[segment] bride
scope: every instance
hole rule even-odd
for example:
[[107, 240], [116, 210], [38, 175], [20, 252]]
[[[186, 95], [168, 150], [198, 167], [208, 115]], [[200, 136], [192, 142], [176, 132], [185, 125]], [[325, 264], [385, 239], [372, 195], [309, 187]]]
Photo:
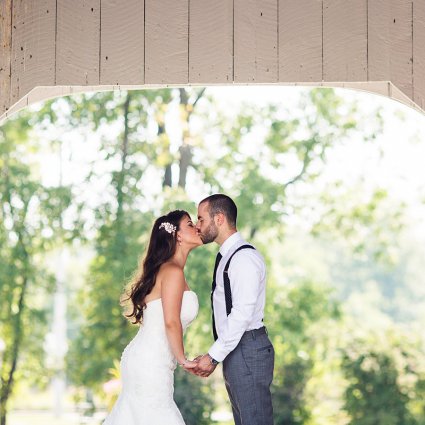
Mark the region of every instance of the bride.
[[122, 390], [111, 412], [102, 425], [184, 425], [184, 420], [173, 399], [174, 386], [173, 375], [177, 363], [187, 369], [196, 367], [196, 362], [187, 360], [184, 353], [183, 332], [198, 313], [198, 300], [196, 294], [190, 290], [184, 276], [184, 268], [189, 252], [203, 243], [187, 211], [175, 210], [156, 220], [152, 230], [148, 250], [139, 274], [131, 284], [127, 299], [130, 307], [128, 318], [135, 320], [131, 323], [140, 325], [138, 333], [123, 351], [121, 358], [121, 368]]

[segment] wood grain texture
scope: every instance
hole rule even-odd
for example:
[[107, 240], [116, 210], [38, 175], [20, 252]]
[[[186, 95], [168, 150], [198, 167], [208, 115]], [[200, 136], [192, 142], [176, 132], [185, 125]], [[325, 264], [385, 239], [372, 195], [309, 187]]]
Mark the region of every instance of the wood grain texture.
[[101, 7], [101, 43], [100, 64], [101, 68], [100, 77], [100, 84], [144, 84], [144, 0], [126, 0], [126, 4], [124, 8], [120, 0], [102, 0]]
[[11, 0], [0, 0], [0, 45], [1, 49], [0, 58], [0, 114], [4, 113], [9, 109], [10, 105], [11, 68], [11, 58], [12, 30], [11, 19], [12, 17]]
[[363, 81], [367, 79], [367, 0], [323, 0], [323, 79], [326, 81]]
[[415, 0], [413, 4], [413, 92], [413, 100], [425, 111], [425, 1], [421, 0]]
[[216, 83], [230, 83], [233, 79], [233, 0], [199, 0], [190, 2], [189, 21], [189, 83]]
[[139, 87], [197, 84], [259, 84], [279, 82], [348, 87], [359, 87], [383, 94], [412, 106], [412, 98], [424, 110], [425, 104], [425, 0], [126, 0], [0, 0], [0, 120], [15, 111], [52, 93], [65, 95], [88, 90], [106, 90]]
[[55, 0], [14, 0], [12, 11], [12, 35], [11, 68], [12, 73], [11, 84], [11, 104], [15, 103], [24, 95], [36, 86], [55, 85], [55, 46], [56, 4]]
[[368, 28], [369, 36], [369, 63], [368, 78], [373, 81], [384, 80], [390, 81], [409, 97], [413, 97], [413, 38], [415, 31], [412, 32], [412, 0], [369, 0]]
[[281, 0], [279, 3], [279, 81], [286, 82], [317, 82], [322, 81], [322, 0]]
[[391, 42], [390, 31], [391, 5], [388, 0], [369, 0], [368, 7], [368, 79], [372, 81], [390, 81], [391, 53]]
[[146, 84], [175, 84], [188, 83], [188, 46], [189, 14], [188, 12], [189, 4], [188, 0], [145, 0], [145, 80]]
[[99, 64], [100, 42], [100, 0], [57, 0], [57, 38], [56, 61], [56, 85], [84, 85], [99, 84]]
[[278, 7], [277, 0], [234, 0], [234, 82], [246, 83], [258, 81], [264, 83], [277, 82], [278, 78]]
[[413, 97], [413, 57], [412, 10], [412, 0], [391, 0], [391, 12], [389, 24], [390, 26], [390, 38], [391, 42], [390, 53], [391, 58], [390, 63], [390, 81], [403, 92], [411, 98]]

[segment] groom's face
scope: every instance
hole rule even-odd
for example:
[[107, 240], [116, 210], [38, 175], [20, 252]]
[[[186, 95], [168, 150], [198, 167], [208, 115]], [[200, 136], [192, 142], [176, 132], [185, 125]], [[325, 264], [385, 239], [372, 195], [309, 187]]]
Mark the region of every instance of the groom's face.
[[217, 238], [218, 234], [218, 229], [213, 219], [210, 215], [208, 202], [203, 202], [198, 207], [198, 221], [196, 227], [198, 231], [200, 237], [203, 243], [206, 244], [213, 242]]

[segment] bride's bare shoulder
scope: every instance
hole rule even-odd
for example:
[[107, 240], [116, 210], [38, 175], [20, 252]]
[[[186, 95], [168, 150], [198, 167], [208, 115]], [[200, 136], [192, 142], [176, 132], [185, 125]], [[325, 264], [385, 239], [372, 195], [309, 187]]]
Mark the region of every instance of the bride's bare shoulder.
[[182, 268], [175, 264], [171, 263], [166, 263], [161, 266], [160, 275], [158, 273], [158, 279], [160, 282], [160, 286], [163, 299], [167, 298], [167, 294], [175, 297], [177, 290], [177, 293], [184, 291], [186, 284]]
[[171, 262], [167, 262], [161, 265], [159, 270], [158, 275], [161, 279], [165, 278], [169, 279], [170, 278], [178, 279], [180, 278], [184, 278], [184, 276], [183, 269], [176, 264]]

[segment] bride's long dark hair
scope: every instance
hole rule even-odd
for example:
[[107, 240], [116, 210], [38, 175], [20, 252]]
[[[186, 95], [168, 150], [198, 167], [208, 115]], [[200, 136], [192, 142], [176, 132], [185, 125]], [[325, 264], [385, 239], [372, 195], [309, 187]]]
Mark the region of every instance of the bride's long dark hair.
[[[170, 259], [175, 254], [177, 243], [177, 232], [179, 229], [181, 220], [186, 216], [190, 219], [190, 215], [185, 210], [176, 210], [158, 218], [153, 225], [148, 248], [146, 255], [141, 266], [130, 283], [129, 288], [125, 293], [121, 303], [124, 305], [129, 305], [130, 308], [125, 316], [130, 319], [134, 318], [133, 324], [141, 323], [143, 318], [143, 311], [146, 306], [145, 298], [153, 289], [160, 266]], [[175, 232], [171, 231], [170, 225], [175, 227]]]

